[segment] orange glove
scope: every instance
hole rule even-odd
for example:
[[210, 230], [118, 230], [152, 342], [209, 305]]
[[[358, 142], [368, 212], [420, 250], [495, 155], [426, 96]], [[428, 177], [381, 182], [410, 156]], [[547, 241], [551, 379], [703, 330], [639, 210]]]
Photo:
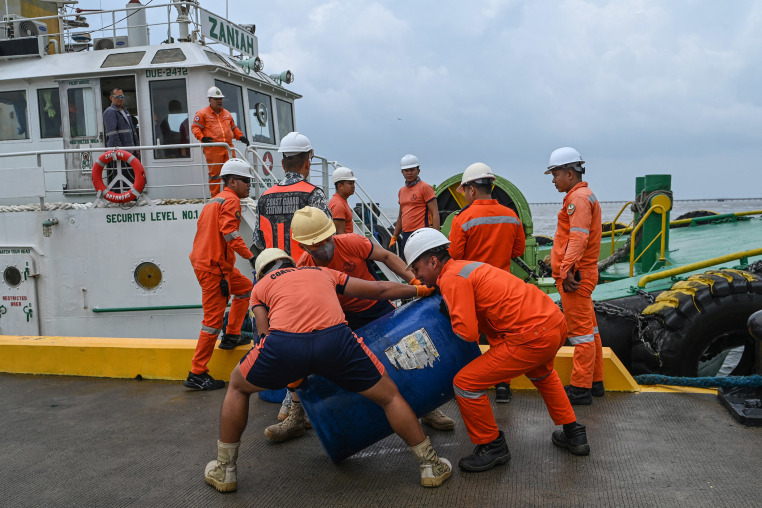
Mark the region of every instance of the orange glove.
[[389, 243], [389, 247], [391, 250], [391, 247], [395, 245], [397, 241], [397, 237], [393, 235]]
[[428, 286], [422, 285], [415, 285], [417, 293], [416, 294], [417, 297], [422, 297], [429, 296], [435, 292], [436, 288], [429, 288]]
[[414, 278], [408, 283], [411, 285], [422, 285], [422, 283], [419, 279], [415, 278]]

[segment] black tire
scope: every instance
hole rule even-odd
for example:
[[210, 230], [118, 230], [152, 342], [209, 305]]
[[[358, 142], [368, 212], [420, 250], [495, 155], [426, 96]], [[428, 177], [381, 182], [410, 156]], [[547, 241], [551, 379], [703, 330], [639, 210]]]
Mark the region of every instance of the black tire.
[[534, 235], [535, 240], [538, 246], [541, 246], [552, 245], [553, 241], [553, 238], [549, 236], [545, 235]]
[[[708, 210], [695, 210], [682, 214], [676, 218], [671, 220], [680, 220], [711, 216], [718, 215], [718, 213], [714, 211]], [[685, 224], [670, 226], [670, 228], [688, 227], [691, 224], [687, 223], [689, 224]]]
[[744, 347], [739, 359], [728, 361], [731, 375], [749, 375], [753, 373], [756, 356], [754, 339], [749, 335], [746, 325], [749, 316], [762, 308], [762, 278], [747, 271], [724, 269], [711, 270], [676, 283], [670, 289], [657, 296], [654, 303], [643, 310], [643, 314], [656, 317], [660, 328], [654, 331], [651, 345], [658, 358], [657, 364], [648, 370], [671, 376], [716, 376], [731, 349]]
[[[603, 222], [602, 225], [602, 231], [603, 233], [610, 232], [612, 227], [612, 223], [613, 222], [609, 221], [607, 222]], [[628, 227], [628, 225], [620, 222], [616, 222], [614, 226], [615, 230], [617, 230], [624, 229]]]

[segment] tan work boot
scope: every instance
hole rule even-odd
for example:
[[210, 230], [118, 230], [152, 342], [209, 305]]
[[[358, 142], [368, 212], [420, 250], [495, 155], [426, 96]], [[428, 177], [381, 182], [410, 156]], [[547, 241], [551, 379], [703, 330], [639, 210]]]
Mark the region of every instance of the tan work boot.
[[266, 428], [264, 432], [265, 436], [271, 440], [278, 442], [286, 441], [293, 438], [301, 436], [305, 433], [305, 427], [306, 417], [301, 403], [297, 402], [292, 402], [289, 411], [288, 417], [283, 421], [277, 424], [272, 425]]
[[420, 464], [421, 485], [425, 487], [438, 487], [451, 476], [452, 468], [450, 463], [447, 459], [439, 457], [430, 442], [430, 440], [427, 436], [424, 441], [417, 445], [409, 447]]
[[237, 487], [236, 464], [238, 451], [240, 443], [224, 443], [218, 440], [218, 458], [209, 462], [205, 468], [205, 478], [206, 482], [221, 492], [228, 492], [235, 491]]
[[443, 413], [438, 409], [436, 409], [421, 417], [421, 423], [429, 426], [437, 430], [444, 431], [450, 431], [454, 429], [454, 421]]

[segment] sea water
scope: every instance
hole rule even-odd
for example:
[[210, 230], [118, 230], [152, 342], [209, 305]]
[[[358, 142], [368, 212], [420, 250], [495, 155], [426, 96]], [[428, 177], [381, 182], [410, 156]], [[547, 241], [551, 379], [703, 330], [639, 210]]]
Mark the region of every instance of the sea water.
[[[670, 215], [670, 220], [674, 220], [682, 214], [698, 210], [709, 210], [719, 214], [745, 211], [762, 210], [762, 198], [756, 199], [697, 200], [675, 200]], [[530, 208], [534, 225], [534, 235], [554, 236], [557, 222], [557, 216], [563, 203], [560, 199], [557, 203], [546, 203], [530, 204]], [[626, 203], [624, 200], [615, 202], [601, 202], [603, 222], [612, 221]], [[628, 224], [632, 221], [633, 215], [628, 206], [619, 218], [618, 222]], [[394, 222], [398, 215], [398, 208], [391, 208], [381, 207], [385, 214]]]

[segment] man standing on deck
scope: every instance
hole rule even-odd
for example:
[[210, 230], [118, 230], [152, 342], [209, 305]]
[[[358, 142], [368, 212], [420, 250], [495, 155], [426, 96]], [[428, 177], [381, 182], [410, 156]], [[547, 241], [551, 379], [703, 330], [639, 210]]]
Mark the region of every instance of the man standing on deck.
[[[292, 222], [292, 230], [293, 238], [304, 251], [297, 262], [297, 266], [326, 267], [346, 274], [354, 278], [371, 281], [378, 280], [371, 263], [375, 261], [383, 263], [398, 276], [410, 284], [420, 284], [406, 267], [404, 261], [393, 253], [382, 248], [376, 248], [369, 239], [362, 235], [349, 234], [337, 235], [334, 225], [329, 217], [318, 208], [306, 207], [295, 212]], [[395, 307], [387, 300], [380, 301], [348, 297], [340, 294], [338, 298], [349, 328], [354, 331], [393, 311]], [[289, 388], [292, 398], [285, 420], [266, 429], [264, 434], [272, 440], [280, 442], [303, 435], [308, 422], [293, 386]], [[437, 430], [448, 431], [454, 429], [454, 421], [436, 409], [420, 418], [423, 423]]]
[[355, 193], [355, 186], [356, 178], [351, 169], [344, 167], [339, 167], [333, 172], [332, 179], [336, 191], [330, 200], [328, 204], [336, 230], [337, 234], [353, 233], [353, 216], [352, 211], [347, 201], [348, 198]]
[[224, 388], [224, 381], [214, 379], [209, 375], [207, 366], [222, 328], [224, 313], [231, 295], [233, 299], [229, 313], [227, 329], [220, 343], [220, 349], [231, 349], [251, 342], [241, 336], [241, 327], [247, 311], [247, 303], [253, 285], [250, 279], [243, 275], [234, 266], [237, 253], [254, 264], [254, 257], [243, 241], [239, 232], [241, 217], [240, 199], [249, 197], [252, 177], [249, 164], [245, 161], [233, 158], [225, 162], [221, 171], [224, 190], [205, 205], [200, 215], [190, 259], [202, 290], [203, 321], [190, 372], [183, 386], [199, 390], [214, 390]]
[[565, 388], [571, 404], [586, 405], [592, 404], [592, 396], [604, 396], [602, 346], [591, 296], [599, 277], [597, 265], [599, 258], [602, 229], [600, 204], [586, 182], [581, 181], [585, 172], [584, 161], [578, 151], [570, 147], [563, 147], [553, 151], [545, 174], [552, 174], [552, 181], [559, 192], [566, 193], [561, 210], [558, 215], [558, 223], [551, 253], [552, 274], [559, 292], [568, 328], [568, 340], [574, 347], [573, 366], [570, 385]]
[[[230, 112], [223, 108], [224, 95], [218, 87], [214, 86], [208, 89], [209, 106], [196, 112], [191, 130], [194, 136], [203, 143], [224, 142], [233, 148], [233, 139], [236, 139], [248, 146], [250, 142], [237, 126]], [[223, 164], [229, 159], [228, 149], [221, 146], [203, 147], [208, 168], [210, 192], [212, 197], [216, 196], [220, 191], [220, 171]]]
[[291, 238], [291, 220], [296, 211], [306, 206], [315, 207], [323, 211], [330, 217], [330, 213], [323, 190], [308, 182], [312, 158], [314, 154], [310, 139], [298, 132], [291, 132], [283, 138], [278, 151], [284, 155], [282, 163], [286, 174], [282, 181], [265, 191], [257, 203], [257, 215], [254, 231], [254, 244], [260, 251], [266, 248], [280, 248], [297, 260], [303, 252], [296, 241]]
[[482, 333], [488, 338], [490, 349], [461, 369], [453, 380], [455, 395], [470, 438], [476, 446], [472, 454], [459, 460], [459, 469], [470, 472], [480, 472], [508, 462], [510, 455], [503, 432], [497, 427], [486, 390], [498, 382], [525, 374], [539, 391], [555, 424], [564, 427], [552, 433], [552, 442], [576, 455], [586, 455], [590, 453], [585, 426], [579, 424], [554, 366], [555, 355], [565, 341], [566, 331], [564, 316], [552, 300], [537, 287], [525, 283], [510, 273], [485, 263], [452, 259], [448, 252], [449, 241], [439, 231], [423, 227], [409, 237], [405, 250], [406, 258], [416, 277], [428, 287], [439, 286], [448, 309], [454, 333], [465, 340], [476, 342]]
[[[252, 293], [251, 302], [260, 338], [259, 343], [246, 354], [232, 372], [230, 386], [226, 393], [221, 412], [217, 459], [209, 462], [205, 468], [205, 481], [221, 492], [237, 490], [237, 458], [241, 437], [247, 425], [250, 395], [266, 389], [276, 389], [314, 373], [328, 378], [344, 389], [361, 395], [378, 404], [383, 409], [391, 427], [405, 442], [419, 463], [421, 485], [425, 487], [438, 487], [451, 476], [451, 464], [445, 459], [439, 457], [424, 433], [413, 412], [376, 356], [348, 327], [336, 295], [341, 294], [357, 298], [383, 300], [429, 295], [434, 291], [422, 286], [414, 286], [384, 281], [365, 281], [328, 268], [303, 267], [295, 268], [294, 260], [280, 249], [266, 249], [256, 260], [257, 283]], [[301, 291], [294, 288], [310, 288]]]
[[406, 154], [401, 160], [400, 164], [405, 183], [398, 193], [399, 213], [393, 235], [390, 241], [389, 248], [399, 242], [400, 257], [404, 256], [404, 243], [411, 233], [423, 227], [432, 227], [439, 231], [440, 221], [436, 196], [432, 187], [420, 179], [420, 163], [418, 158], [411, 154]]
[[[110, 94], [111, 105], [103, 113], [103, 119], [106, 142], [106, 146], [111, 148], [136, 146], [140, 144], [133, 119], [126, 107], [124, 107], [125, 96], [123, 90], [119, 88], [113, 88]], [[135, 178], [133, 169], [127, 165], [120, 168], [125, 178], [133, 183]], [[107, 172], [107, 178], [110, 183], [116, 176], [118, 171], [112, 165], [121, 163], [120, 161], [110, 163]], [[125, 182], [115, 185], [115, 191], [120, 192], [129, 190]], [[134, 151], [134, 155], [140, 160], [140, 151]]]
[[[525, 248], [525, 234], [521, 223], [516, 213], [492, 198], [492, 188], [496, 177], [490, 167], [485, 164], [477, 162], [469, 166], [463, 173], [461, 185], [457, 190], [464, 195], [467, 206], [456, 213], [451, 225], [449, 255], [456, 260], [466, 260], [483, 262], [504, 270], [510, 273], [511, 259], [523, 255]], [[502, 382], [497, 384], [495, 402], [506, 403], [510, 401], [512, 396], [509, 383]]]

